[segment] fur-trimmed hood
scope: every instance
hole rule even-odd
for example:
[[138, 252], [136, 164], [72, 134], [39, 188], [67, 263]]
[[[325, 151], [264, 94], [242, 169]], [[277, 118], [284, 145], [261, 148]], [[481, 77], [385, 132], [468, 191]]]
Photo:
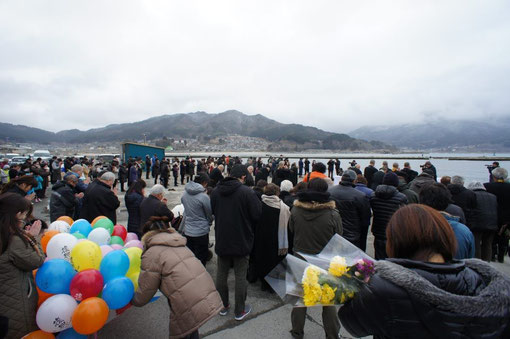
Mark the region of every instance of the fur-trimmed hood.
[[308, 210], [314, 210], [331, 209], [335, 209], [336, 205], [335, 206], [335, 201], [332, 200], [324, 203], [315, 202], [315, 201], [308, 202], [297, 200], [294, 201], [294, 206], [302, 208]]
[[[468, 317], [508, 317], [510, 310], [510, 279], [505, 276], [489, 265], [477, 259], [467, 259], [464, 261], [465, 269], [470, 269], [477, 273], [486, 285], [477, 287], [472, 295], [462, 295], [452, 293], [438, 287], [418, 273], [412, 270], [390, 261], [380, 261], [376, 263], [376, 272], [383, 278], [404, 289], [412, 296], [429, 305], [440, 310], [457, 314]], [[459, 279], [468, 280], [460, 276]]]

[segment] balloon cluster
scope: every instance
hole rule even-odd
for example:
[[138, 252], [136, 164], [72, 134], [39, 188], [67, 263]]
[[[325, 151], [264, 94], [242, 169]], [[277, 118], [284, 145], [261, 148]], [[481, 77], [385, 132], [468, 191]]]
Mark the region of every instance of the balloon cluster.
[[83, 219], [74, 221], [68, 217], [62, 217], [50, 224], [49, 229], [41, 239], [41, 244], [47, 256], [45, 263], [34, 273], [39, 297], [38, 310], [36, 316], [36, 321], [40, 331], [33, 332], [26, 337], [40, 338], [43, 333], [49, 338], [54, 337], [53, 333], [60, 332], [56, 338], [83, 338], [100, 330], [107, 321], [111, 309], [119, 312], [130, 306], [130, 302], [137, 288], [141, 262], [142, 244], [135, 233], [128, 233], [124, 226], [115, 224], [108, 218], [102, 216], [97, 218], [91, 223]]

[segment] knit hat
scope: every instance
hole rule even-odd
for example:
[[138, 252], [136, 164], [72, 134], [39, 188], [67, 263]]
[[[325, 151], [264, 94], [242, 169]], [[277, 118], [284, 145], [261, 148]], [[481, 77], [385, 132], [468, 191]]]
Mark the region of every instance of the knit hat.
[[231, 171], [230, 176], [236, 178], [240, 179], [241, 178], [248, 175], [248, 171], [246, 166], [241, 164], [234, 165]]
[[341, 182], [344, 183], [353, 183], [357, 176], [355, 172], [351, 170], [345, 170], [341, 178]]
[[399, 186], [399, 180], [396, 174], [392, 172], [389, 172], [384, 175], [384, 177], [382, 183], [383, 184], [392, 186], [397, 187]]

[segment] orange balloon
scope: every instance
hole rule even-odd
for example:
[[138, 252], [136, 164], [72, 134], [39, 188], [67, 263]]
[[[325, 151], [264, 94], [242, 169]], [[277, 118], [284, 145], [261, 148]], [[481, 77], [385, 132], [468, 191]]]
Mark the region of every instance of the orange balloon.
[[56, 230], [52, 230], [45, 232], [41, 239], [41, 245], [43, 249], [44, 253], [46, 253], [46, 249], [47, 245], [51, 238], [57, 234], [61, 233], [60, 232]]
[[37, 287], [36, 287], [38, 294], [38, 306], [39, 308], [41, 304], [49, 298], [49, 297], [54, 296], [54, 294], [50, 294], [45, 292], [41, 290]]
[[56, 337], [51, 333], [45, 332], [41, 330], [37, 330], [37, 331], [32, 332], [23, 337], [22, 339], [53, 339]]
[[107, 321], [109, 313], [109, 309], [106, 303], [103, 299], [96, 297], [92, 297], [84, 300], [76, 307], [71, 320], [73, 327], [78, 334], [88, 335], [94, 333], [101, 329]]
[[99, 220], [107, 217], [104, 216], [99, 216], [97, 217], [92, 221], [91, 226], [94, 227], [95, 223]]
[[67, 216], [62, 216], [57, 219], [59, 221], [64, 221], [68, 223], [70, 225], [72, 225], [74, 221], [71, 217]]

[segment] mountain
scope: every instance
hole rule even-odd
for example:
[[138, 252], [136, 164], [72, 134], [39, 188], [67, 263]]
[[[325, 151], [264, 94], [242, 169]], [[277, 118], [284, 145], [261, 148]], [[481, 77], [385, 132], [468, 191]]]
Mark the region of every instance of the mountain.
[[[49, 134], [36, 133], [31, 139], [32, 133], [23, 133], [24, 140], [28, 142], [54, 141], [68, 143], [112, 142], [141, 140], [145, 137], [149, 140], [189, 138], [193, 139], [221, 137], [231, 135], [237, 135], [263, 138], [270, 142], [269, 149], [274, 151], [281, 150], [328, 149], [334, 150], [351, 151], [395, 150], [392, 146], [376, 141], [369, 142], [353, 138], [345, 134], [327, 132], [314, 127], [310, 127], [297, 124], [284, 124], [260, 115], [247, 115], [234, 110], [230, 110], [219, 114], [210, 114], [203, 112], [180, 114], [164, 115], [133, 123], [114, 124], [85, 131], [75, 130], [66, 130], [55, 133], [38, 130]], [[17, 140], [13, 131], [11, 141]], [[20, 126], [15, 127], [27, 129], [30, 127]]]
[[508, 133], [510, 126], [510, 119], [507, 118], [490, 121], [466, 120], [451, 120], [441, 119], [423, 123], [388, 126], [365, 126], [350, 132], [351, 136], [368, 140], [377, 140], [388, 143], [403, 148], [417, 150], [457, 150], [486, 151], [490, 152], [510, 150], [510, 133]]
[[27, 142], [34, 142], [44, 144], [57, 141], [57, 137], [55, 133], [49, 132], [41, 129], [29, 127], [21, 125], [15, 125], [7, 123], [0, 123], [0, 140], [6, 141]]

